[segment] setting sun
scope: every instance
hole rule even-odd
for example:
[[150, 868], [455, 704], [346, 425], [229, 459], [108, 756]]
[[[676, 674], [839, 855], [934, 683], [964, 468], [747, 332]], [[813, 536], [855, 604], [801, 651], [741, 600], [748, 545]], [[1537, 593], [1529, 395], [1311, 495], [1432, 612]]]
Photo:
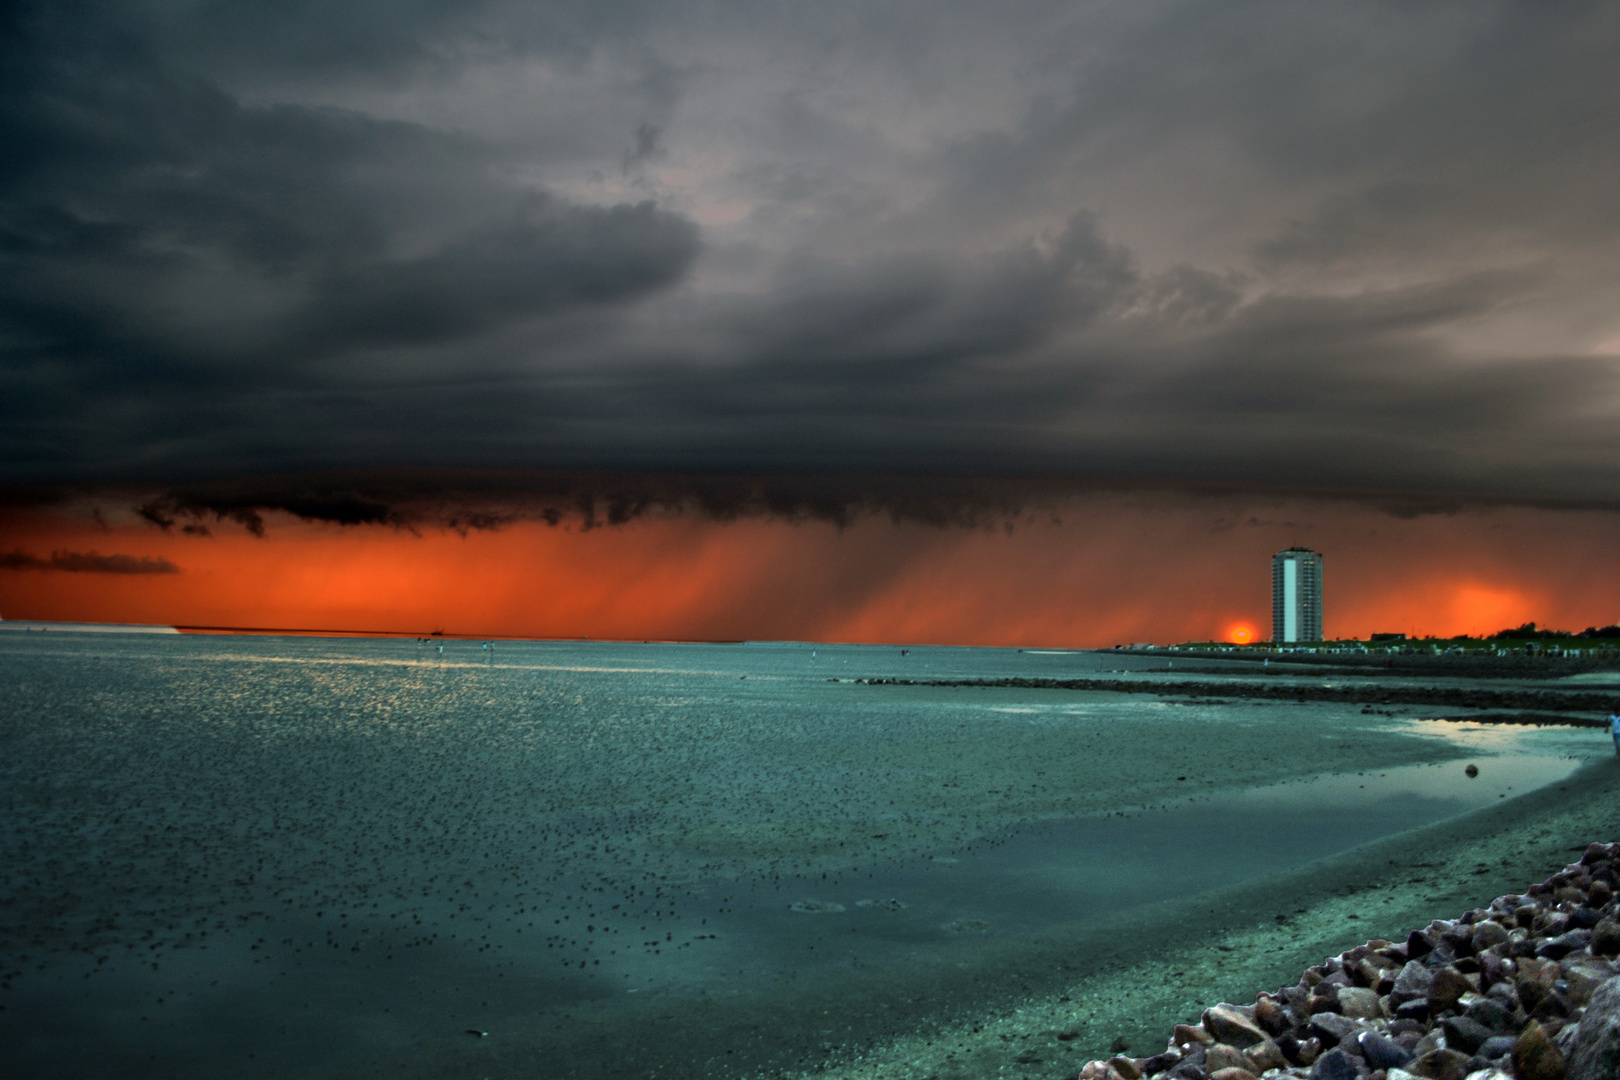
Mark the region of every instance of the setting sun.
[[1248, 644], [1253, 642], [1257, 636], [1256, 632], [1252, 626], [1246, 623], [1237, 623], [1232, 625], [1227, 629], [1226, 638], [1230, 642], [1238, 644]]

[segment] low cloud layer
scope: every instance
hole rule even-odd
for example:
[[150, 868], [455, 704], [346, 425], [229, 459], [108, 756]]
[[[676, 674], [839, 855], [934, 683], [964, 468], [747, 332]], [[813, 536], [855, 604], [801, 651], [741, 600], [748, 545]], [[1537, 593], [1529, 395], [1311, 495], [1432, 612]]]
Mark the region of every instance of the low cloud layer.
[[257, 536], [267, 535], [266, 514], [283, 513], [306, 521], [345, 526], [375, 525], [408, 530], [447, 528], [462, 532], [498, 530], [525, 520], [585, 530], [622, 525], [649, 516], [691, 516], [720, 523], [751, 519], [828, 523], [843, 528], [872, 517], [939, 527], [1002, 527], [1029, 513], [1054, 508], [1079, 490], [1071, 481], [843, 474], [667, 474], [616, 472], [496, 472], [398, 470], [254, 477], [174, 486], [157, 492], [136, 489], [36, 490], [39, 505], [74, 502], [126, 511], [163, 530], [205, 534], [216, 524], [236, 525]]
[[1617, 504], [1605, 499], [1520, 498], [1441, 491], [1418, 492], [1206, 481], [1145, 481], [1133, 479], [857, 472], [767, 473], [393, 469], [287, 473], [165, 485], [0, 485], [0, 529], [31, 520], [78, 521], [102, 529], [135, 526], [180, 538], [234, 535], [270, 539], [289, 521], [422, 536], [447, 530], [466, 536], [537, 523], [571, 532], [587, 532], [653, 519], [716, 523], [818, 523], [841, 531], [879, 521], [905, 526], [1004, 533], [1061, 525], [1102, 505], [1131, 506], [1132, 512], [1185, 512], [1210, 514], [1214, 530], [1299, 525], [1272, 515], [1235, 514], [1234, 506], [1278, 507], [1303, 501], [1391, 519], [1449, 518], [1507, 505], [1533, 510], [1615, 512]]
[[[946, 4], [673, 7], [640, 3], [108, 4], [11, 4], [0, 29], [0, 482], [153, 484], [148, 520], [171, 527], [260, 526], [266, 509], [334, 522], [409, 525], [433, 502], [459, 527], [487, 527], [508, 512], [613, 521], [655, 506], [839, 520], [863, 506], [918, 519], [975, 519], [1025, 496], [873, 477], [1011, 476], [1069, 483], [1199, 485], [1615, 506], [1620, 500], [1619, 209], [1607, 179], [1620, 167], [1619, 12], [1603, 5], [1215, 2]], [[485, 476], [436, 494], [421, 469]], [[312, 474], [313, 479], [221, 484], [226, 476]]]
[[175, 574], [180, 572], [180, 568], [166, 558], [112, 554], [103, 555], [95, 551], [79, 552], [61, 550], [53, 551], [47, 559], [18, 550], [0, 553], [0, 570], [61, 571], [75, 573], [134, 575]]

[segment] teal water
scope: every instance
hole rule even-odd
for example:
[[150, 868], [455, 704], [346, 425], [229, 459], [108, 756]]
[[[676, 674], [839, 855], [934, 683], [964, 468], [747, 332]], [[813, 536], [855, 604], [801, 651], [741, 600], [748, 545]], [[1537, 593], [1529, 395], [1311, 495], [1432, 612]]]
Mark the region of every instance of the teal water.
[[[1432, 738], [1476, 740], [1483, 772], [1469, 780], [1456, 762], [1302, 780], [1116, 816], [962, 819], [896, 797], [918, 772], [893, 746], [925, 744], [970, 724], [1014, 739], [1083, 717], [1139, 725], [1148, 738], [1174, 738], [1163, 704], [1151, 696], [1030, 705], [1029, 695], [984, 693], [954, 701], [851, 683], [861, 677], [1073, 676], [1159, 668], [1162, 659], [1054, 651], [789, 645], [445, 644], [389, 640], [51, 635], [0, 639], [0, 1073], [37, 1076], [207, 1076], [309, 1068], [606, 998], [729, 991], [811, 970], [863, 967], [985, 936], [1022, 934], [1151, 895], [1158, 900], [1282, 869], [1564, 777], [1577, 765], [1567, 733], [1493, 733], [1413, 723]], [[1220, 873], [1177, 877], [1172, 853], [1220, 849]]]

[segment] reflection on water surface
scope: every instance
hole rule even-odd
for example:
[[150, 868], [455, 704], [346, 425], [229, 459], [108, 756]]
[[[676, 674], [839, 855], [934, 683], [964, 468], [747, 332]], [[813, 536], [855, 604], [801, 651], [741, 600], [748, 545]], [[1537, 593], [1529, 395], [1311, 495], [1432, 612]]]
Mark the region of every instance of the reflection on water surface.
[[[837, 679], [925, 672], [938, 677], [1083, 674], [1116, 668], [1128, 659], [1071, 652], [806, 646], [658, 646], [447, 643], [445, 657], [402, 640], [167, 638], [139, 641], [52, 635], [0, 643], [0, 965], [0, 1070], [29, 1075], [201, 1076], [320, 1064], [600, 998], [738, 988], [800, 970], [868, 966], [969, 940], [991, 940], [1281, 869], [1566, 776], [1592, 740], [1565, 733], [1358, 717], [1346, 710], [1177, 704], [1151, 696], [855, 686]], [[1480, 756], [1477, 781], [1454, 760], [1235, 788], [1224, 782], [1251, 759], [1279, 758], [1259, 774], [1330, 773], [1366, 752]], [[1195, 877], [1182, 873], [1187, 849], [1225, 854]], [[1061, 810], [1143, 804], [1121, 816]]]

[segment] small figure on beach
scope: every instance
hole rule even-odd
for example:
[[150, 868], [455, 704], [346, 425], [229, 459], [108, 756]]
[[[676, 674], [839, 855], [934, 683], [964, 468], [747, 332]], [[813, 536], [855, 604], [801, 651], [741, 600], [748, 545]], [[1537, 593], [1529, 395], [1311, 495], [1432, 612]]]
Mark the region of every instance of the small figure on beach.
[[1615, 747], [1617, 758], [1620, 758], [1620, 707], [1618, 707], [1609, 715], [1610, 731]]

